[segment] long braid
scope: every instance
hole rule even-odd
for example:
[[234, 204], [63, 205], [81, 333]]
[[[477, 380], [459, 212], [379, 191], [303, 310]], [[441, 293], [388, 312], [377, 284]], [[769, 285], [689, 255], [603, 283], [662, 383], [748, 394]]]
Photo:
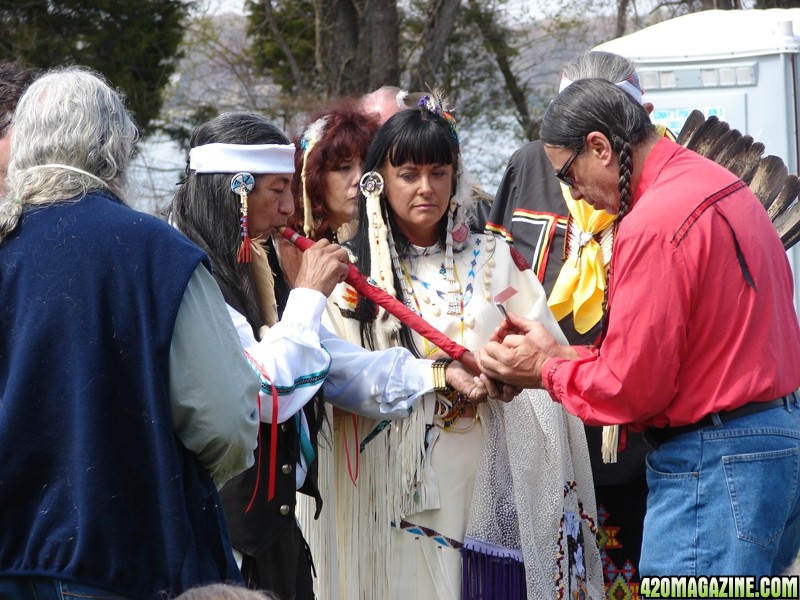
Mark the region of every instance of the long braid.
[[[626, 140], [616, 135], [612, 135], [611, 141], [614, 151], [618, 157], [620, 174], [618, 183], [620, 196], [620, 203], [618, 215], [613, 225], [612, 240], [616, 240], [617, 230], [621, 221], [630, 211], [632, 202], [631, 185], [631, 178], [633, 167], [633, 150], [631, 144]], [[608, 298], [613, 269], [613, 259], [609, 266], [603, 295], [601, 329], [600, 341], [604, 340], [608, 324]], [[612, 246], [612, 257], [613, 255], [613, 244]]]
[[[575, 81], [565, 88], [549, 106], [542, 119], [540, 130], [540, 138], [544, 144], [567, 149], [581, 148], [590, 132], [600, 132], [608, 140], [619, 163], [618, 191], [619, 195], [619, 208], [612, 232], [612, 260], [606, 279], [603, 295], [601, 333], [596, 345], [600, 347], [607, 334], [610, 320], [609, 291], [612, 278], [614, 246], [620, 222], [630, 212], [633, 202], [632, 188], [633, 150], [654, 133], [654, 128], [644, 107], [615, 84], [602, 79], [584, 79]], [[617, 427], [603, 428], [601, 451], [604, 461], [616, 462], [616, 453], [619, 432]]]
[[618, 215], [616, 220], [618, 224], [630, 210], [632, 202], [631, 185], [631, 179], [633, 167], [633, 149], [630, 143], [624, 139], [614, 135], [611, 140], [613, 145], [614, 151], [617, 154], [620, 165], [619, 187], [620, 197], [620, 203]]

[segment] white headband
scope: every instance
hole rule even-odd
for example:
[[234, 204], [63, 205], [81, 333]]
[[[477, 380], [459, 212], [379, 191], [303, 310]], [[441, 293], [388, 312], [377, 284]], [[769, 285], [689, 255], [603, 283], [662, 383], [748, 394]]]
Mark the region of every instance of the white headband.
[[[629, 81], [624, 80], [614, 84], [625, 91], [638, 102], [641, 104], [643, 103], [643, 91], [639, 89]], [[559, 93], [569, 86], [573, 82], [565, 76], [562, 77], [559, 89]]]
[[294, 162], [295, 150], [294, 144], [270, 144], [252, 145], [217, 143], [212, 143], [196, 147], [191, 149], [189, 155], [191, 169], [199, 173], [236, 173], [244, 171], [259, 174], [293, 174], [295, 170]]

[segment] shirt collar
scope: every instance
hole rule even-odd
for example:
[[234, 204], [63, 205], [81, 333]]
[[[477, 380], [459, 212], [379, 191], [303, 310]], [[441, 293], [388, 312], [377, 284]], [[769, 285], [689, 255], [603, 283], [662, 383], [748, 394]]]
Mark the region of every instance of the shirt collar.
[[682, 147], [678, 144], [663, 136], [652, 148], [646, 158], [635, 190], [633, 196], [635, 205], [657, 179], [666, 164]]

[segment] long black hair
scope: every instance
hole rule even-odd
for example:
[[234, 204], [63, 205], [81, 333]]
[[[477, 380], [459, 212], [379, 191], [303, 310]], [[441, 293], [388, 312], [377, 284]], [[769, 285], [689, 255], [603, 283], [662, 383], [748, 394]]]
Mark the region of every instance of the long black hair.
[[[451, 195], [455, 194], [460, 151], [455, 132], [444, 118], [424, 108], [402, 110], [389, 118], [378, 131], [365, 157], [364, 172], [382, 171], [388, 163], [395, 167], [408, 163], [420, 165], [438, 164], [451, 165], [453, 169], [453, 177]], [[355, 233], [349, 244], [356, 258], [358, 268], [363, 273], [369, 273], [371, 268], [370, 242], [368, 232], [369, 222], [364, 195], [358, 190], [358, 225]], [[374, 335], [374, 325], [377, 309], [373, 302], [360, 296], [356, 310], [360, 322], [361, 344], [375, 350]], [[399, 257], [406, 253], [410, 243], [397, 226], [391, 207], [386, 199], [385, 188], [381, 196], [381, 204], [384, 220], [391, 229]], [[403, 323], [400, 332], [400, 343], [417, 355], [410, 329]], [[439, 240], [443, 247], [446, 240], [447, 210], [439, 223]], [[401, 283], [393, 268], [392, 272], [396, 294], [402, 294]]]
[[[240, 242], [240, 228], [239, 197], [230, 190], [231, 173], [198, 173], [190, 169], [187, 163], [185, 180], [180, 184], [169, 210], [170, 219], [182, 232], [205, 251], [209, 256], [215, 276], [228, 302], [238, 310], [242, 310], [256, 335], [265, 321], [258, 302], [250, 264], [237, 262], [237, 252]], [[264, 144], [289, 144], [289, 140], [282, 131], [269, 120], [257, 114], [232, 112], [222, 114], [196, 128], [190, 139], [191, 148], [213, 143], [225, 143], [249, 145]]]

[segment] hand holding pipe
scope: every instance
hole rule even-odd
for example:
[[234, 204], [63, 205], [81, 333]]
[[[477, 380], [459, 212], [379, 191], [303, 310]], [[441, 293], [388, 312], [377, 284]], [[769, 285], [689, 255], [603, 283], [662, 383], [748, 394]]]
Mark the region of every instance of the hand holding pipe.
[[[346, 281], [362, 295], [370, 299], [415, 331], [436, 345], [450, 357], [460, 362], [471, 372], [476, 376], [481, 373], [474, 355], [464, 347], [458, 344], [434, 327], [396, 298], [378, 287], [369, 283], [353, 264], [349, 264]], [[280, 231], [282, 236], [303, 251], [310, 247], [314, 242], [288, 227], [284, 227]]]

